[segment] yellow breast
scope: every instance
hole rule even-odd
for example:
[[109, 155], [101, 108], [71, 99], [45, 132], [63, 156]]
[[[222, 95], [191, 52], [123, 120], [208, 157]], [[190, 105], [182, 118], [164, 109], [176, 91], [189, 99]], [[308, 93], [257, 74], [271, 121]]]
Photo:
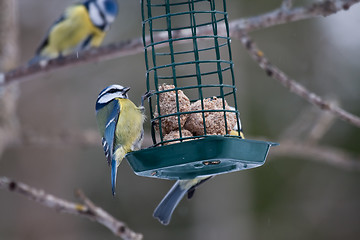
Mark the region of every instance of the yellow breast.
[[115, 145], [120, 144], [125, 150], [127, 152], [131, 151], [132, 146], [139, 138], [143, 129], [144, 116], [139, 109], [133, 102], [128, 99], [122, 99], [118, 98], [121, 108], [116, 130], [115, 139]]

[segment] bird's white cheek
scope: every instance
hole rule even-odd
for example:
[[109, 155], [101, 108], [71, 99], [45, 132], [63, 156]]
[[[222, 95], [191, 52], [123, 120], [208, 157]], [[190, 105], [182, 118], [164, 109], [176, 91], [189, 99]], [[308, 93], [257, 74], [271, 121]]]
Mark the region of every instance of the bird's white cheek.
[[116, 98], [123, 96], [118, 94], [119, 93], [113, 93], [109, 94], [110, 93], [103, 95], [98, 101], [99, 104], [104, 104], [109, 102]]
[[102, 18], [98, 8], [93, 4], [90, 4], [89, 7], [89, 12], [90, 18], [94, 25], [99, 26], [105, 25], [104, 24], [104, 19]]

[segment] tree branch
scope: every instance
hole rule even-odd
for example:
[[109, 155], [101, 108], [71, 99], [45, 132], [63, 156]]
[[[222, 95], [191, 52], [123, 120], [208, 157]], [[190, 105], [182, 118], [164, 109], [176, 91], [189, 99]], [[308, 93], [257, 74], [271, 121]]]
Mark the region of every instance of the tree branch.
[[336, 105], [330, 103], [322, 99], [321, 97], [305, 88], [305, 87], [294, 80], [289, 78], [285, 73], [275, 66], [271, 64], [269, 60], [265, 57], [263, 52], [259, 49], [252, 39], [244, 32], [239, 31], [237, 36], [241, 41], [244, 46], [248, 51], [250, 55], [269, 76], [277, 80], [285, 87], [291, 92], [292, 92], [303, 98], [312, 104], [318, 107], [323, 110], [331, 112], [339, 118], [355, 126], [360, 127], [360, 118], [344, 110]]
[[291, 157], [305, 159], [316, 161], [322, 163], [326, 163], [330, 165], [350, 171], [360, 171], [360, 157], [358, 156], [356, 157], [339, 149], [311, 144], [305, 144], [297, 142], [285, 141], [287, 142], [280, 142], [280, 146], [273, 149], [271, 151], [270, 157], [293, 156]]
[[301, 111], [293, 122], [287, 126], [279, 136], [279, 141], [300, 141], [307, 144], [317, 144], [325, 135], [335, 122], [337, 116], [327, 111], [320, 111], [317, 107], [313, 105], [309, 105], [308, 107]]
[[27, 129], [25, 128], [21, 137], [22, 144], [26, 146], [54, 147], [74, 145], [83, 147], [101, 146], [101, 137], [98, 131], [93, 129], [83, 130], [78, 131], [74, 130], [63, 129], [57, 133], [53, 134], [52, 136], [46, 135], [45, 136]]
[[[142, 37], [129, 40], [85, 51], [59, 59], [55, 59], [41, 62], [31, 66], [23, 66], [7, 73], [0, 73], [0, 86], [15, 82], [22, 81], [34, 78], [56, 70], [80, 64], [98, 62], [122, 57], [132, 55], [143, 52], [143, 48]], [[321, 16], [327, 16], [342, 10], [347, 10], [353, 5], [360, 2], [360, 0], [327, 0], [320, 3], [315, 3], [307, 7], [300, 7], [284, 11], [284, 7], [275, 10], [258, 16], [230, 21], [230, 30], [231, 34], [240, 31], [253, 31], [277, 25], [311, 18]], [[184, 29], [186, 30], [173, 31], [173, 38], [184, 37], [191, 37], [191, 29]], [[160, 32], [154, 35], [154, 41], [158, 42], [169, 39], [167, 33]], [[212, 26], [200, 27], [197, 33], [200, 36], [212, 33]], [[218, 30], [218, 34], [225, 34], [226, 28], [219, 26]], [[150, 43], [149, 37], [146, 38], [147, 43]], [[284, 0], [286, 2], [292, 2]], [[185, 41], [180, 42], [185, 43]]]
[[143, 238], [142, 234], [139, 234], [134, 232], [126, 226], [123, 222], [119, 221], [109, 214], [102, 209], [96, 206], [85, 196], [83, 192], [79, 191], [77, 193], [78, 197], [85, 203], [83, 204], [73, 203], [56, 197], [52, 195], [46, 193], [42, 190], [39, 190], [22, 183], [13, 181], [5, 177], [0, 177], [0, 189], [6, 189], [11, 192], [15, 192], [43, 205], [49, 208], [51, 208], [58, 212], [66, 213], [79, 216], [82, 216], [99, 223], [103, 225], [113, 232], [117, 236], [122, 238], [125, 240], [139, 240]]
[[250, 17], [246, 19], [242, 19], [236, 20], [230, 23], [231, 33], [233, 30], [238, 31], [246, 31], [248, 32], [266, 28], [286, 23], [299, 21], [316, 17], [323, 16], [325, 17], [336, 13], [342, 10], [347, 10], [353, 5], [360, 2], [360, 0], [326, 0], [321, 2], [315, 3], [309, 6], [305, 7], [299, 7], [291, 9], [287, 8], [286, 7], [284, 11], [284, 6], [291, 6], [284, 2], [292, 2], [290, 1], [284, 0], [281, 7], [270, 12], [253, 17]]
[[[346, 170], [360, 170], [360, 160], [356, 160], [351, 154], [336, 148], [332, 147], [319, 146], [313, 142], [306, 143], [300, 142], [298, 140], [285, 137], [279, 141], [281, 145], [271, 150], [271, 156], [289, 156], [302, 158], [336, 166]], [[97, 146], [101, 149], [100, 137], [97, 131], [93, 130], [87, 130], [82, 132], [81, 131], [77, 132], [75, 131], [67, 132], [62, 136], [55, 137], [41, 136], [36, 136], [32, 134], [25, 135], [24, 140], [25, 145], [45, 147], [64, 146], [68, 145], [73, 146], [93, 147]], [[152, 146], [152, 141], [150, 135], [145, 135], [143, 146]]]

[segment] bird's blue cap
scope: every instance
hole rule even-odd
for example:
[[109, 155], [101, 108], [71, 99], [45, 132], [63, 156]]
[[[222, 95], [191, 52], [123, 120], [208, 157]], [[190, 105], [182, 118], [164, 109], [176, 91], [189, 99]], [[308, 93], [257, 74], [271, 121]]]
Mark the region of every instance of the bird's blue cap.
[[106, 12], [110, 14], [111, 15], [116, 16], [118, 13], [118, 5], [117, 0], [106, 0], [104, 3], [105, 8]]

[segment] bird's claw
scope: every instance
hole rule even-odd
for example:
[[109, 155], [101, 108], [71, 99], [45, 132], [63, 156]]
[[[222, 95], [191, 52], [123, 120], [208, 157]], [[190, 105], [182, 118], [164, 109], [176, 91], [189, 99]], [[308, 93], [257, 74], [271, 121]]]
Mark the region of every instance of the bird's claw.
[[144, 101], [153, 95], [155, 91], [149, 90], [151, 91], [147, 91], [141, 98], [141, 106], [144, 106]]

